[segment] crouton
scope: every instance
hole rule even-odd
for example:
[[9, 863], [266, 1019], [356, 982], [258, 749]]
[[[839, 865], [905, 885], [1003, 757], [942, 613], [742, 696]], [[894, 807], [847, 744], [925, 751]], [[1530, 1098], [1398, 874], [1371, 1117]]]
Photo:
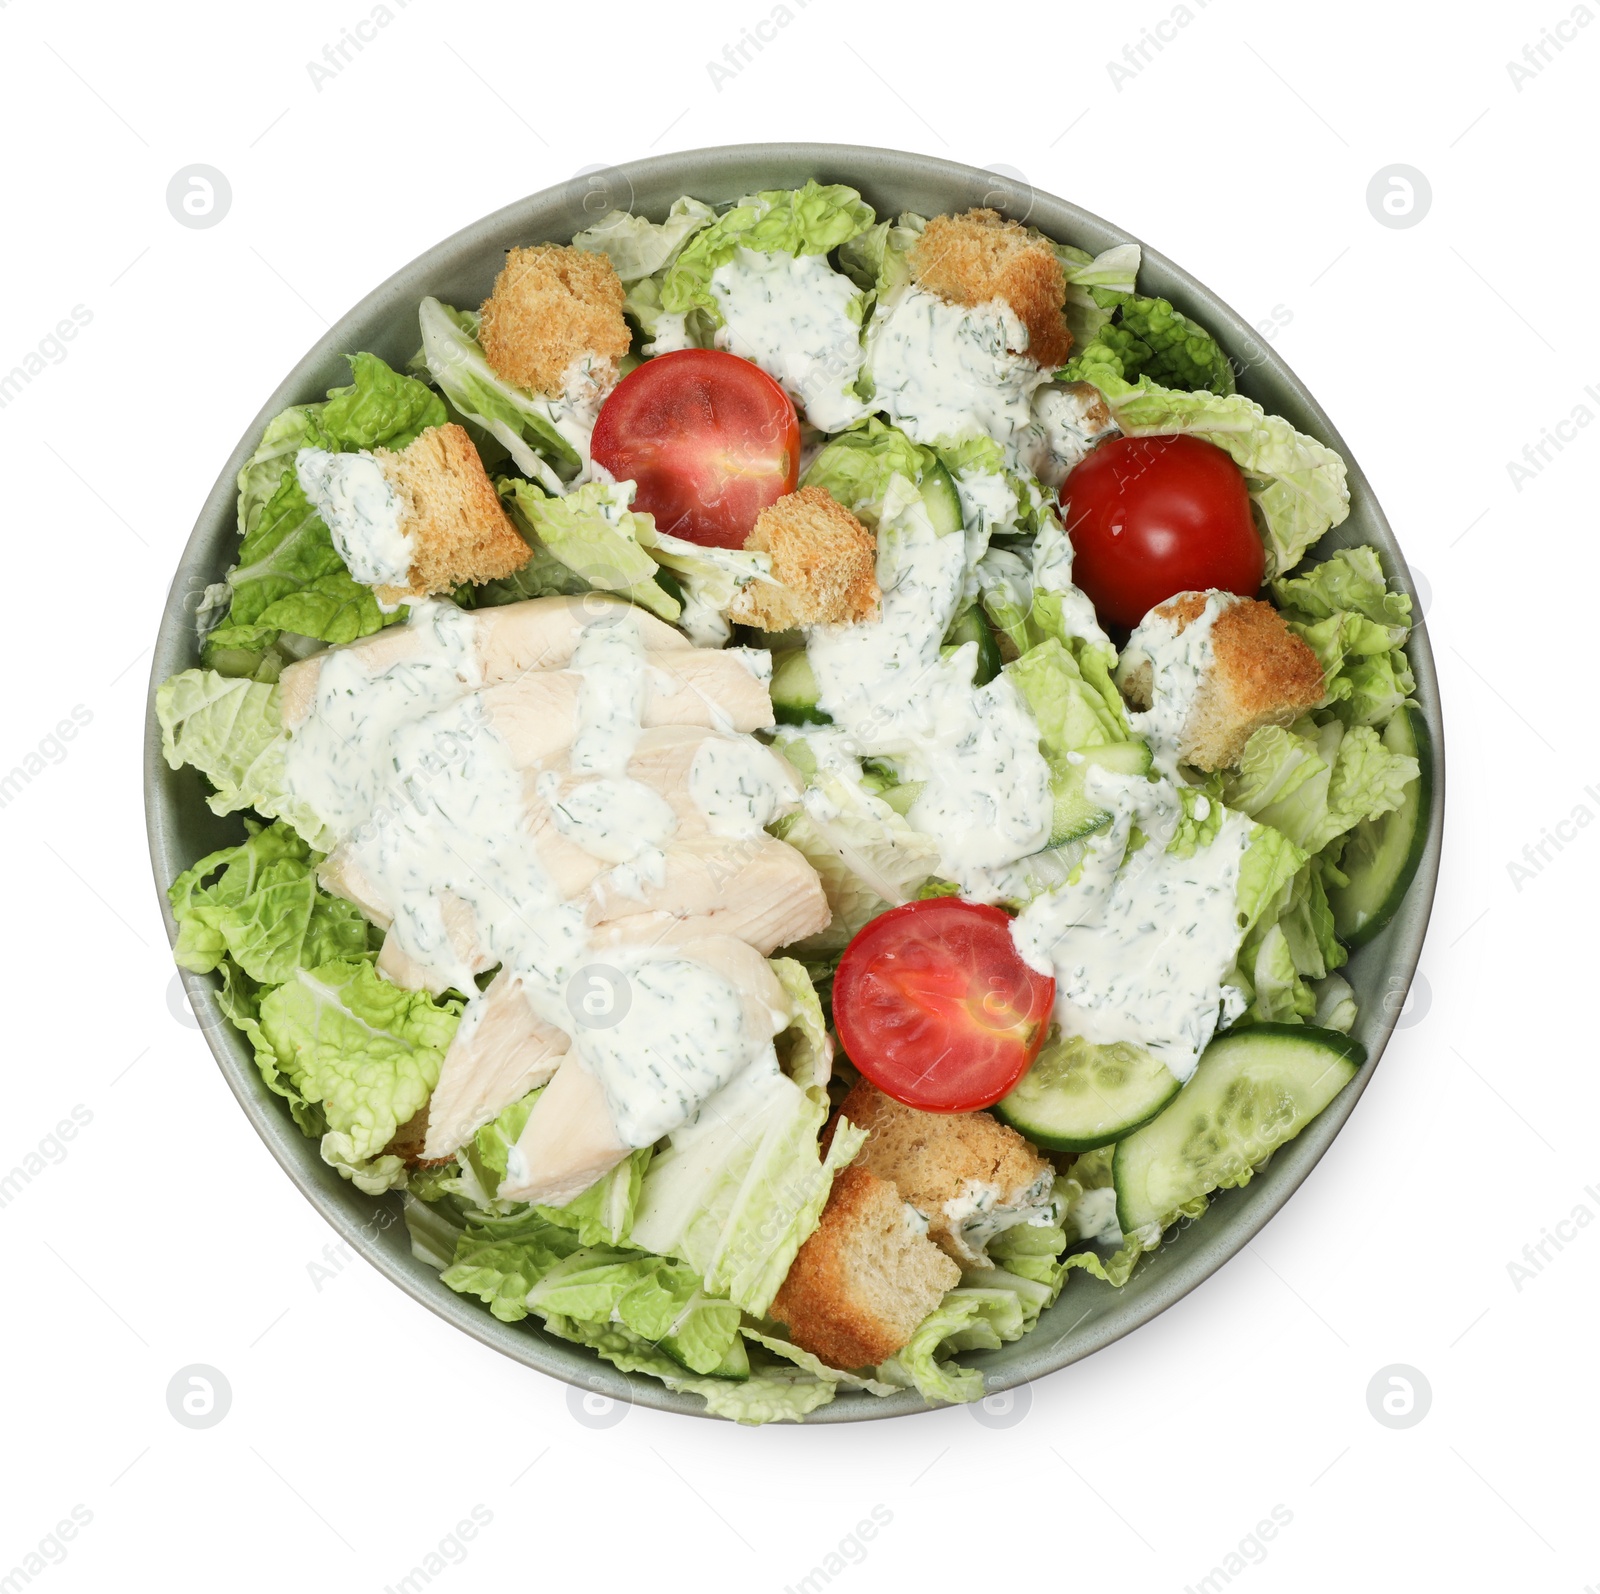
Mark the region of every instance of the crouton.
[[1207, 772], [1235, 765], [1253, 732], [1265, 726], [1285, 726], [1319, 706], [1324, 696], [1324, 674], [1316, 655], [1269, 603], [1225, 593], [1186, 592], [1154, 608], [1132, 635], [1117, 674], [1120, 687], [1134, 709], [1144, 711], [1153, 707], [1154, 673], [1148, 649], [1182, 635], [1211, 608], [1209, 658], [1175, 735], [1178, 759]]
[[440, 1166], [451, 1158], [429, 1159], [424, 1156], [425, 1143], [428, 1125], [429, 1109], [427, 1102], [414, 1116], [399, 1126], [384, 1149], [384, 1154], [397, 1156], [410, 1167], [418, 1168]]
[[727, 611], [731, 619], [774, 633], [810, 624], [849, 622], [865, 618], [876, 611], [880, 596], [875, 574], [876, 545], [872, 532], [820, 487], [803, 487], [762, 510], [745, 542], [745, 548], [770, 554], [774, 582], [754, 581], [741, 590]]
[[990, 209], [975, 209], [960, 216], [932, 217], [907, 257], [912, 276], [920, 286], [951, 302], [971, 307], [998, 299], [1008, 304], [1029, 333], [1026, 355], [1041, 367], [1058, 367], [1067, 361], [1074, 341], [1063, 315], [1066, 287], [1062, 265], [1047, 241]]
[[960, 1265], [968, 1268], [993, 1266], [984, 1251], [988, 1241], [1005, 1228], [1045, 1216], [1051, 1205], [1055, 1169], [1018, 1133], [984, 1112], [946, 1114], [921, 1111], [894, 1100], [863, 1079], [852, 1088], [838, 1110], [842, 1116], [870, 1133], [853, 1164], [894, 1183], [903, 1199], [928, 1221], [928, 1237]]
[[402, 528], [413, 544], [409, 583], [374, 588], [381, 602], [388, 604], [448, 591], [466, 582], [479, 583], [508, 576], [527, 562], [532, 551], [506, 515], [468, 434], [459, 425], [449, 424], [425, 430], [402, 452], [374, 449], [373, 455], [400, 502]]
[[836, 1175], [818, 1227], [801, 1247], [770, 1308], [770, 1316], [788, 1326], [794, 1342], [833, 1367], [852, 1369], [877, 1365], [903, 1348], [921, 1322], [959, 1280], [959, 1268], [923, 1235], [921, 1223], [889, 1182], [853, 1164]]
[[584, 358], [613, 367], [629, 351], [631, 335], [623, 316], [624, 288], [608, 256], [567, 246], [544, 245], [510, 250], [489, 299], [482, 305], [479, 340], [487, 362], [498, 375], [516, 386], [550, 397], [563, 393], [573, 365]]

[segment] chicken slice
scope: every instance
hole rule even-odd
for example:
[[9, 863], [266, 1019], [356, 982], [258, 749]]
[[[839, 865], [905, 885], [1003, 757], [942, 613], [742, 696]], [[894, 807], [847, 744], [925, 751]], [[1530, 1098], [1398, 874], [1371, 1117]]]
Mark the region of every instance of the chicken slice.
[[509, 1171], [498, 1192], [500, 1198], [559, 1206], [576, 1198], [631, 1153], [615, 1126], [603, 1083], [570, 1052], [538, 1099], [508, 1162]]
[[[673, 654], [647, 653], [641, 724], [646, 728], [671, 726], [718, 727], [744, 732], [770, 727], [774, 722], [768, 687], [752, 673], [740, 654], [702, 650]], [[506, 743], [518, 768], [538, 766], [564, 752], [574, 739], [582, 678], [581, 672], [562, 669], [530, 673], [486, 688], [476, 696], [487, 721]]]
[[708, 836], [677, 841], [665, 850], [661, 884], [624, 877], [633, 891], [623, 890], [612, 875], [601, 875], [591, 888], [585, 917], [593, 925], [617, 924], [645, 913], [664, 912], [678, 918], [701, 919], [719, 934], [735, 937], [765, 955], [824, 929], [833, 915], [815, 869], [795, 848], [762, 832], [734, 840]]
[[445, 1059], [431, 1099], [423, 1158], [431, 1160], [450, 1156], [481, 1126], [555, 1074], [570, 1045], [568, 1034], [538, 1018], [527, 999], [520, 979], [503, 969], [460, 1023]]
[[[511, 680], [530, 672], [565, 669], [584, 629], [594, 622], [625, 613], [633, 618], [644, 646], [653, 652], [690, 652], [688, 638], [656, 617], [609, 594], [591, 593], [575, 596], [541, 598], [473, 611], [469, 616], [477, 665], [484, 686]], [[280, 677], [282, 723], [291, 730], [301, 725], [313, 702], [323, 664], [337, 653], [356, 652], [373, 677], [397, 664], [421, 655], [427, 648], [427, 634], [417, 626], [392, 626], [358, 641], [332, 648], [287, 667]]]
[[[578, 1026], [574, 1045], [537, 1101], [509, 1162], [508, 1174], [499, 1191], [500, 1198], [562, 1205], [592, 1185], [632, 1150], [619, 1128], [614, 1105], [599, 1074], [584, 1058], [585, 1032]], [[649, 913], [597, 931], [591, 946], [595, 963], [607, 963], [626, 978], [650, 962], [671, 961], [700, 966], [725, 980], [738, 998], [739, 1024], [733, 1050], [734, 1074], [755, 1059], [792, 1017], [789, 1000], [765, 959], [746, 943], [718, 933], [710, 921]], [[706, 1088], [668, 1110], [680, 1124], [727, 1079], [703, 1080]], [[641, 1003], [636, 1018], [646, 1029], [656, 1016]], [[627, 1017], [612, 1032], [625, 1046], [635, 1038], [621, 1031]], [[649, 1051], [648, 1036], [642, 1028], [636, 1044]], [[649, 1088], [649, 1076], [634, 1081], [634, 1088]], [[655, 1123], [669, 1122], [657, 1113]]]

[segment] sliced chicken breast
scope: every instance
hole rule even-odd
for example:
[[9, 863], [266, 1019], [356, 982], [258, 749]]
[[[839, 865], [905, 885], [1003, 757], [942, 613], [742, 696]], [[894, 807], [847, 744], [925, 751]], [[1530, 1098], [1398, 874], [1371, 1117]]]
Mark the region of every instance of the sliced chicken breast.
[[[500, 1198], [561, 1204], [581, 1194], [629, 1153], [601, 1079], [583, 1062], [581, 1036], [533, 1107], [499, 1192]], [[790, 1002], [765, 959], [746, 943], [718, 933], [708, 920], [644, 914], [597, 931], [592, 946], [597, 961], [608, 958], [625, 973], [655, 959], [698, 963], [722, 977], [737, 995], [740, 1009], [739, 1049], [746, 1067], [791, 1019]], [[685, 1116], [701, 1103], [688, 1103]]]
[[[477, 664], [484, 686], [511, 680], [529, 672], [563, 669], [569, 664], [580, 634], [589, 624], [624, 611], [634, 619], [645, 647], [652, 652], [688, 652], [692, 647], [685, 636], [655, 616], [610, 594], [590, 593], [577, 596], [551, 597], [473, 611], [470, 616]], [[357, 652], [372, 676], [421, 653], [424, 643], [418, 630], [402, 624], [320, 653], [285, 668], [280, 678], [282, 723], [291, 730], [302, 723], [314, 700], [321, 669], [328, 658], [343, 652]]]
[[618, 1135], [603, 1085], [574, 1055], [569, 1054], [539, 1097], [509, 1161], [509, 1171], [498, 1192], [501, 1199], [561, 1206], [579, 1196], [631, 1152]]
[[[767, 686], [753, 675], [739, 655], [705, 650], [648, 653], [641, 719], [644, 727], [712, 727], [743, 732], [770, 727], [775, 723]], [[486, 688], [477, 696], [488, 722], [507, 743], [518, 768], [536, 767], [560, 755], [574, 741], [582, 674], [563, 669], [528, 673]]]
[[485, 1123], [533, 1089], [550, 1081], [570, 1046], [568, 1034], [538, 1019], [526, 998], [521, 981], [503, 970], [484, 991], [481, 1004], [464, 1018], [447, 1053], [430, 1103], [423, 1155], [428, 1160], [449, 1157]]
[[661, 886], [645, 881], [637, 895], [619, 889], [611, 875], [599, 876], [590, 889], [586, 916], [591, 925], [607, 925], [659, 911], [681, 918], [703, 918], [716, 933], [735, 937], [764, 955], [824, 929], [833, 915], [815, 869], [797, 850], [771, 836], [760, 834], [749, 838], [729, 839], [706, 836], [677, 841], [665, 850], [665, 864]]

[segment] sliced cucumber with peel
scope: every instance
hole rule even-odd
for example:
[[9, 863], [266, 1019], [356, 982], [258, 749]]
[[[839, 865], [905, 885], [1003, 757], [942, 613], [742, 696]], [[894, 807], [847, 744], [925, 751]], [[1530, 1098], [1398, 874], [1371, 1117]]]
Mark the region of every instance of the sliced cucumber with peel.
[[830, 716], [818, 706], [820, 691], [805, 649], [801, 648], [775, 653], [770, 691], [775, 720], [784, 724], [832, 723]]
[[1048, 845], [1054, 847], [1095, 833], [1111, 825], [1112, 814], [1088, 796], [1085, 784], [1089, 768], [1095, 766], [1131, 776], [1148, 773], [1152, 761], [1149, 749], [1143, 742], [1129, 741], [1082, 749], [1082, 762], [1062, 762], [1053, 765], [1052, 789], [1053, 797], [1052, 827]]
[[1337, 935], [1353, 948], [1373, 938], [1395, 914], [1418, 869], [1426, 843], [1432, 784], [1430, 739], [1420, 712], [1404, 705], [1391, 718], [1381, 737], [1389, 751], [1417, 758], [1421, 776], [1406, 789], [1399, 808], [1354, 827], [1336, 866], [1349, 882], [1341, 887], [1330, 887], [1327, 893]]
[[1117, 1143], [1112, 1169], [1119, 1223], [1124, 1234], [1171, 1220], [1183, 1204], [1214, 1190], [1246, 1183], [1258, 1163], [1305, 1128], [1355, 1075], [1365, 1060], [1364, 1047], [1338, 1032], [1300, 1025], [1260, 1024], [1216, 1038], [1202, 1056], [1193, 1076], [1155, 1119]]
[[953, 479], [942, 464], [935, 462], [924, 470], [918, 484], [923, 502], [935, 530], [942, 536], [962, 531], [964, 525], [960, 499]]
[[1181, 1082], [1148, 1050], [1127, 1042], [1098, 1045], [1076, 1036], [1058, 1037], [1047, 1044], [1014, 1089], [992, 1107], [995, 1114], [1041, 1148], [1081, 1153], [1119, 1141], [1154, 1118], [1181, 1089]]
[[1003, 663], [997, 641], [981, 606], [974, 604], [957, 616], [946, 635], [940, 654], [947, 656], [969, 641], [976, 643], [978, 656], [973, 685], [982, 687], [999, 674]]

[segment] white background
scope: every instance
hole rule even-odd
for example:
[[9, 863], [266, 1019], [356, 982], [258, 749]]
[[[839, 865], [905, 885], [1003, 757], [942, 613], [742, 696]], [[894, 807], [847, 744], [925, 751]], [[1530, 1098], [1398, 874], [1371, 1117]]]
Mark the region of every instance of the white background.
[[[1205, 1577], [1277, 1505], [1292, 1521], [1233, 1565], [1250, 1594], [1348, 1586], [1572, 1590], [1600, 1582], [1593, 1469], [1600, 1226], [1586, 1222], [1517, 1280], [1507, 1267], [1578, 1207], [1600, 1216], [1592, 962], [1600, 831], [1587, 824], [1530, 866], [1521, 851], [1579, 808], [1600, 815], [1592, 690], [1596, 435], [1583, 427], [1518, 484], [1507, 465], [1577, 410], [1600, 415], [1592, 177], [1600, 26], [1586, 25], [1517, 82], [1506, 68], [1567, 6], [1350, 4], [1330, 9], [1215, 0], [1118, 84], [1106, 67], [1169, 7], [995, 7], [983, 15], [816, 0], [719, 86], [706, 64], [771, 12], [763, 0], [696, 7], [413, 2], [320, 88], [306, 66], [368, 11], [348, 5], [114, 7], [0, 0], [5, 216], [0, 373], [82, 305], [93, 320], [0, 414], [7, 578], [0, 766], [22, 760], [79, 703], [93, 721], [1, 814], [8, 951], [0, 1172], [25, 1158], [78, 1105], [91, 1122], [0, 1213], [5, 1353], [0, 1578], [78, 1504], [93, 1520], [38, 1577], [47, 1587], [383, 1588], [398, 1581], [478, 1505], [492, 1520], [430, 1587], [786, 1588], [808, 1575], [876, 1505], [891, 1520], [827, 1587], [898, 1590], [976, 1582], [1181, 1590]], [[1433, 598], [1427, 619], [1443, 682], [1451, 776], [1445, 864], [1418, 996], [1348, 1127], [1289, 1207], [1221, 1274], [1127, 1340], [1035, 1386], [1023, 1421], [994, 1430], [962, 1408], [865, 1427], [748, 1431], [635, 1409], [604, 1431], [574, 1418], [565, 1388], [468, 1341], [354, 1259], [312, 1282], [332, 1236], [259, 1145], [180, 1006], [146, 862], [138, 760], [149, 649], [172, 568], [214, 474], [259, 404], [329, 321], [423, 248], [482, 214], [582, 169], [677, 148], [794, 137], [896, 146], [1019, 171], [1169, 254], [1259, 324], [1344, 430]], [[199, 161], [227, 174], [233, 207], [213, 229], [179, 227], [164, 200], [173, 173]], [[195, 1432], [168, 1415], [168, 1380], [192, 1362], [222, 1370], [233, 1393], [225, 1420]], [[1365, 199], [1374, 172], [1401, 161], [1430, 179], [1432, 210], [1412, 228], [1380, 226]], [[1368, 1381], [1392, 1363], [1421, 1370], [1433, 1392], [1426, 1418], [1401, 1432], [1369, 1413]]]

